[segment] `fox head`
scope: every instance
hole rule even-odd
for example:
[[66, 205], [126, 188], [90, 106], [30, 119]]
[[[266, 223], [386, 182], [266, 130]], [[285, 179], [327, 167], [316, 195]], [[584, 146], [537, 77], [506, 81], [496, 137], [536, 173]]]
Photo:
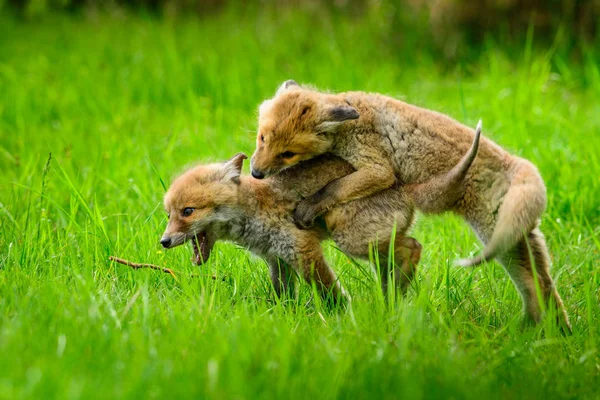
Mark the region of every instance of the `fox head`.
[[259, 122], [256, 149], [251, 159], [252, 176], [259, 179], [275, 174], [302, 161], [307, 160], [329, 151], [333, 143], [332, 135], [345, 121], [359, 119], [359, 113], [339, 96], [321, 93], [300, 87], [294, 80], [288, 80], [281, 85], [274, 98], [263, 102], [259, 109]]
[[160, 241], [161, 245], [166, 248], [176, 247], [188, 241], [192, 242], [195, 257], [194, 261], [199, 265], [207, 261], [213, 246], [216, 241], [215, 230], [220, 224], [225, 223], [230, 219], [231, 208], [226, 206], [237, 204], [237, 194], [243, 160], [247, 158], [245, 154], [239, 153], [226, 162], [221, 164], [200, 165], [190, 169], [174, 180], [164, 198], [164, 206], [169, 218], [167, 227]]

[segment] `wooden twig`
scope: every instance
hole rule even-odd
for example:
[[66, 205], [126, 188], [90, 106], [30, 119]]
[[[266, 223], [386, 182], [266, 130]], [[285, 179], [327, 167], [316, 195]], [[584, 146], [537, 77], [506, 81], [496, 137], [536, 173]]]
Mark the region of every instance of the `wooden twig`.
[[[128, 266], [134, 269], [147, 268], [156, 270], [161, 271], [170, 275], [177, 279], [177, 277], [174, 272], [174, 271], [169, 268], [158, 266], [158, 265], [142, 263], [137, 263], [133, 262], [114, 256], [109, 256], [109, 260]], [[199, 277], [199, 274], [190, 274], [189, 277]], [[214, 281], [218, 279], [216, 275], [211, 275], [211, 277]], [[220, 279], [225, 281], [226, 277], [225, 276]]]
[[151, 264], [136, 263], [126, 260], [113, 256], [109, 256], [109, 260], [137, 269], [144, 268], [148, 268], [161, 271], [169, 274], [175, 278], [177, 278], [175, 274], [171, 269]]

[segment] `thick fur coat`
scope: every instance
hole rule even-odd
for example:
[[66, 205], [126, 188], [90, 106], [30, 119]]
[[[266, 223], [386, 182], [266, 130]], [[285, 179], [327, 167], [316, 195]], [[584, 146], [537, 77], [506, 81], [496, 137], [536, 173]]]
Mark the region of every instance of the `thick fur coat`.
[[[273, 98], [264, 102], [260, 108], [257, 148], [252, 157], [252, 175], [259, 178], [275, 174], [289, 167], [325, 153], [335, 154], [353, 165], [355, 172], [331, 182], [298, 206], [295, 213], [296, 221], [307, 228], [315, 218], [335, 206], [370, 196], [397, 184], [409, 191], [411, 187], [436, 180], [440, 176], [450, 177], [475, 138], [474, 130], [442, 114], [412, 105], [383, 95], [358, 92], [331, 94], [299, 86], [293, 81], [285, 81]], [[471, 259], [459, 260], [458, 265], [471, 266], [496, 258], [502, 263], [522, 296], [526, 315], [534, 321], [540, 321], [542, 309], [537, 297], [535, 275], [545, 302], [551, 302], [557, 307], [563, 323], [568, 327], [569, 322], [560, 297], [549, 274], [550, 260], [545, 240], [539, 228], [540, 218], [546, 206], [546, 188], [536, 167], [525, 159], [512, 155], [490, 140], [482, 137], [478, 155], [470, 169], [464, 171], [464, 184], [449, 192], [425, 191], [414, 197], [416, 207], [426, 212], [452, 211], [462, 216], [486, 245], [481, 255]]]

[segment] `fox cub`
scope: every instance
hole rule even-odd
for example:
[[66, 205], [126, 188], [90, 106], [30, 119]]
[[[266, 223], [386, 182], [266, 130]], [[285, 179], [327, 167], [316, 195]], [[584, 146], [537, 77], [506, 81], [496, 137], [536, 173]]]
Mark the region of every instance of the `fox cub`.
[[388, 256], [391, 240], [394, 246], [394, 277], [400, 290], [405, 291], [413, 276], [420, 258], [421, 246], [415, 239], [405, 236], [414, 221], [414, 207], [409, 197], [401, 188], [393, 186], [373, 196], [333, 208], [323, 216], [323, 223], [306, 230], [300, 229], [294, 223], [293, 212], [302, 199], [306, 198], [331, 181], [342, 177], [354, 171], [350, 165], [337, 157], [329, 155], [318, 157], [300, 166], [292, 168], [277, 176], [260, 181], [240, 174], [245, 154], [239, 153], [227, 162], [194, 167], [175, 179], [165, 196], [164, 203], [169, 219], [166, 230], [160, 242], [166, 249], [192, 241], [195, 262], [200, 265], [209, 258], [214, 243], [218, 240], [231, 241], [248, 249], [266, 260], [277, 296], [294, 291], [294, 274], [292, 270], [309, 283], [313, 283], [324, 297], [343, 302], [350, 299], [323, 257], [321, 242], [331, 237], [340, 249], [349, 255], [368, 260], [370, 247], [374, 245], [379, 254], [382, 288], [385, 294], [388, 286]]
[[377, 252], [382, 290], [387, 295], [389, 275], [393, 271], [395, 287], [404, 294], [415, 273], [421, 254], [421, 245], [413, 238], [406, 236], [415, 219], [414, 198], [421, 198], [427, 192], [453, 193], [463, 182], [456, 176], [464, 176], [478, 154], [479, 128], [470, 149], [455, 167], [452, 174], [442, 174], [425, 183], [406, 187], [395, 184], [371, 196], [330, 208], [322, 217], [322, 222], [306, 230], [297, 228], [292, 214], [302, 200], [308, 198], [324, 186], [355, 171], [351, 165], [340, 158], [331, 154], [316, 157], [268, 179], [258, 180], [240, 174], [245, 155], [240, 153], [224, 163], [196, 166], [175, 179], [164, 198], [164, 205], [169, 217], [168, 225], [160, 242], [166, 249], [191, 241], [196, 264], [201, 264], [209, 258], [214, 243], [218, 240], [228, 240], [248, 248], [265, 259], [269, 266], [272, 282], [277, 294], [293, 291], [294, 270], [308, 282], [314, 282], [323, 296], [331, 295], [334, 300], [348, 297], [323, 257], [320, 243], [330, 237], [344, 253], [354, 257], [369, 260], [370, 250]]
[[[264, 178], [304, 161], [325, 153], [337, 155], [351, 164], [356, 171], [329, 183], [311, 197], [302, 201], [294, 213], [299, 226], [308, 227], [315, 218], [333, 207], [370, 196], [397, 184], [409, 191], [412, 186], [435, 181], [439, 175], [452, 179], [462, 171], [455, 168], [475, 135], [473, 130], [442, 114], [414, 106], [383, 95], [354, 92], [330, 94], [302, 87], [293, 81], [285, 81], [274, 97], [260, 105], [257, 147], [251, 159], [252, 175], [256, 178]], [[565, 325], [570, 329], [568, 318], [549, 272], [550, 259], [544, 237], [539, 228], [540, 217], [546, 207], [546, 188], [536, 167], [527, 160], [511, 155], [493, 142], [484, 138], [472, 167], [464, 172], [464, 184], [454, 186], [454, 190], [445, 192], [423, 190], [413, 197], [416, 207], [424, 212], [435, 213], [449, 210], [463, 216], [486, 246], [480, 256], [459, 261], [459, 265], [472, 266], [496, 258], [502, 263], [522, 296], [525, 314], [536, 322], [540, 320], [542, 307], [537, 300], [535, 274], [544, 300], [554, 302]]]

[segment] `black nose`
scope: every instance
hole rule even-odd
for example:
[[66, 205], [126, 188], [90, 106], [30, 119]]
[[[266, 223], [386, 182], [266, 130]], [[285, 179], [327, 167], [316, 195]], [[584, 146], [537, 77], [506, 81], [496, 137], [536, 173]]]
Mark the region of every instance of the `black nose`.
[[160, 240], [160, 244], [165, 248], [169, 248], [171, 243], [171, 239], [169, 238], [163, 238]]
[[251, 173], [252, 176], [257, 179], [263, 179], [265, 177], [264, 173], [258, 171], [253, 169]]

